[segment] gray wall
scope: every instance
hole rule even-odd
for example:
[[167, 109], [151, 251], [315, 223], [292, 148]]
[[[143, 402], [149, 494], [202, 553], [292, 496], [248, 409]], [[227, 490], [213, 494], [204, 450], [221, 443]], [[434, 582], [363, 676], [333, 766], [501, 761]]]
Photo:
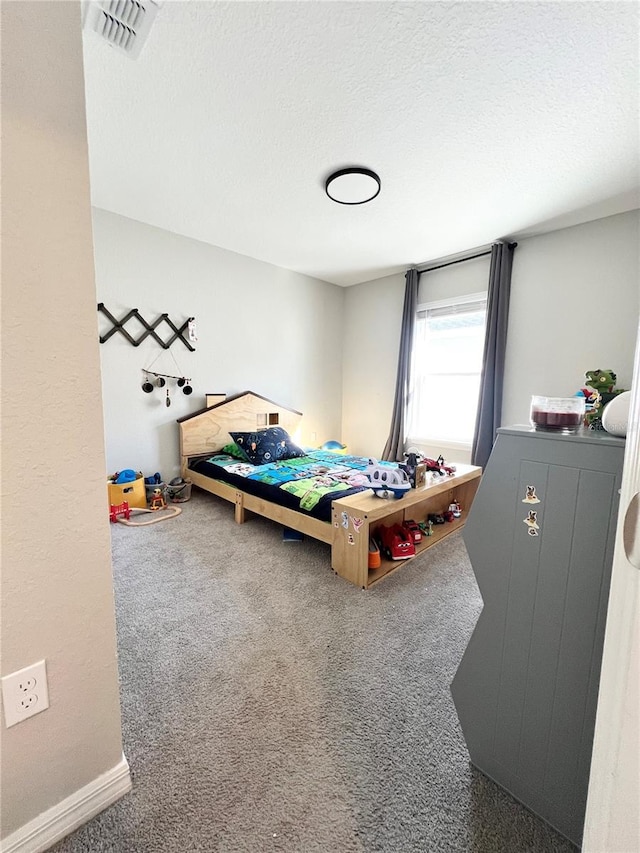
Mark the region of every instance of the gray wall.
[[640, 298], [639, 211], [633, 211], [520, 241], [514, 259], [505, 380], [503, 424], [527, 422], [531, 395], [570, 396], [583, 385], [585, 371], [597, 368], [612, 368], [617, 372], [619, 386], [629, 389], [631, 383]]
[[[527, 422], [531, 394], [571, 396], [583, 385], [585, 371], [595, 368], [613, 368], [617, 373], [619, 387], [630, 387], [639, 307], [639, 210], [520, 240], [514, 258], [502, 424]], [[342, 436], [353, 452], [377, 455], [382, 451], [388, 432], [394, 391], [405, 276], [400, 274], [348, 288], [345, 295], [345, 354], [343, 368], [343, 413]], [[420, 299], [430, 301], [486, 288], [488, 269], [474, 260], [475, 277], [461, 270], [466, 264], [433, 273], [422, 276]], [[465, 461], [464, 454], [458, 454], [458, 461]]]
[[[94, 208], [93, 214], [98, 298], [118, 318], [135, 306], [148, 321], [165, 312], [177, 323], [195, 315], [199, 339], [192, 354], [178, 340], [165, 352], [150, 338], [136, 349], [119, 334], [100, 346], [108, 471], [134, 467], [152, 475], [158, 469], [166, 479], [177, 475], [179, 463], [177, 418], [204, 406], [204, 393], [251, 390], [304, 413], [300, 441], [311, 444], [340, 436], [342, 393], [341, 385], [343, 288]], [[141, 390], [142, 368], [152, 365], [154, 371], [191, 377], [194, 393], [188, 398], [172, 386], [172, 407], [167, 408], [161, 391], [146, 395]], [[100, 316], [100, 328], [105, 331], [110, 324]], [[132, 334], [142, 331], [132, 323]]]

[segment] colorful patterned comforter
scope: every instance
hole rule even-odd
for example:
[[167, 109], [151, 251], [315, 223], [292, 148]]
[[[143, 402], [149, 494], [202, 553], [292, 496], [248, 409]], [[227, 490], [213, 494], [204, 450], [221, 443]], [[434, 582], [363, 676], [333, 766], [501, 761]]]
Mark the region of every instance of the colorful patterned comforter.
[[[193, 469], [236, 486], [248, 492], [328, 521], [331, 513], [331, 500], [368, 488], [368, 479], [363, 473], [369, 462], [368, 458], [317, 450], [309, 452], [307, 456], [255, 466], [226, 455], [215, 455], [204, 461], [194, 463]], [[395, 467], [395, 463], [379, 463]]]

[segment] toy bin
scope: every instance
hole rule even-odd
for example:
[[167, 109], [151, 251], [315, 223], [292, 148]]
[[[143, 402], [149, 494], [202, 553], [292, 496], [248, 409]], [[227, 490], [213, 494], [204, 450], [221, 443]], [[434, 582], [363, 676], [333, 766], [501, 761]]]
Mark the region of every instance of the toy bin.
[[160, 489], [165, 503], [167, 502], [167, 483], [163, 481], [150, 484], [146, 483], [144, 487], [146, 491], [146, 504], [144, 505], [150, 504], [154, 496], [155, 489]]
[[182, 482], [174, 484], [170, 483], [167, 488], [167, 492], [169, 500], [174, 503], [180, 503], [188, 501], [191, 496], [191, 490], [192, 484], [190, 480], [186, 480]]
[[143, 508], [147, 507], [144, 478], [140, 475], [135, 481], [119, 484], [108, 481], [108, 497], [109, 505], [119, 505], [126, 501], [130, 507]]

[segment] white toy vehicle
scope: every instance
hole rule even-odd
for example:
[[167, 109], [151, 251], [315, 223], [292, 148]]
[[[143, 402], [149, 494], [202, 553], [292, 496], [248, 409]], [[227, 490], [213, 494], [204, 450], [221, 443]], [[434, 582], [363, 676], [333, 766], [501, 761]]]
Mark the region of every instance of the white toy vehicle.
[[364, 473], [369, 482], [369, 486], [378, 497], [385, 498], [393, 497], [400, 498], [411, 489], [411, 485], [405, 471], [399, 468], [381, 464], [374, 459], [370, 458], [369, 463]]

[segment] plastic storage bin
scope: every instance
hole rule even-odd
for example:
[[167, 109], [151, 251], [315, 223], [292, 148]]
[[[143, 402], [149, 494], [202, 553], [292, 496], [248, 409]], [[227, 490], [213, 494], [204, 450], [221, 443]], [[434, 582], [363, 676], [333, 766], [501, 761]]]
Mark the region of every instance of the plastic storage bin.
[[144, 479], [141, 475], [135, 480], [131, 482], [119, 484], [107, 481], [108, 491], [108, 499], [109, 505], [119, 505], [126, 501], [130, 507], [143, 508], [147, 507]]
[[167, 495], [170, 501], [176, 503], [180, 503], [188, 501], [191, 496], [191, 492], [192, 484], [190, 480], [186, 480], [178, 484], [169, 484], [167, 487]]

